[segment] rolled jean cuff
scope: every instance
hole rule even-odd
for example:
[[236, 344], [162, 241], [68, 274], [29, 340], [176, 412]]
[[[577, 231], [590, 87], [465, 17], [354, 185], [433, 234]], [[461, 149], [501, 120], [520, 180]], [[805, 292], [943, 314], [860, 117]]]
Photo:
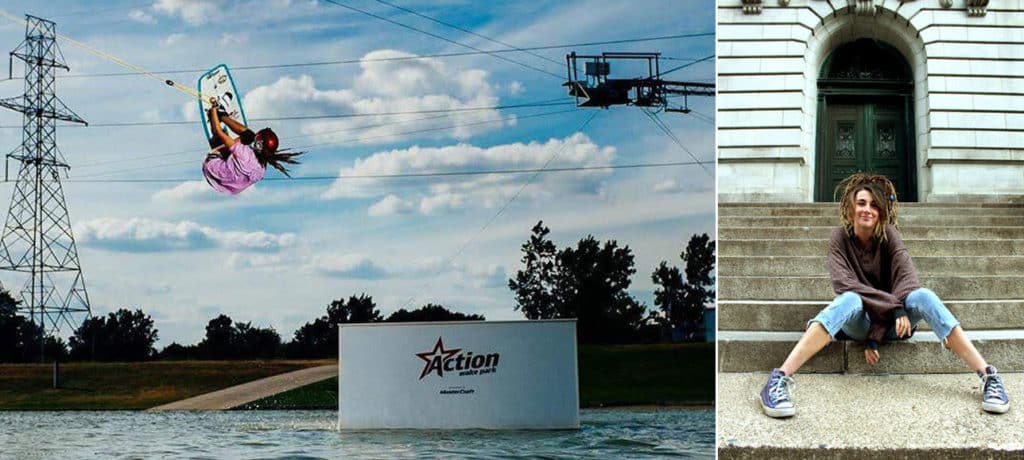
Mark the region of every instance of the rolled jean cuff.
[[922, 319], [928, 323], [941, 344], [943, 344], [948, 336], [960, 323], [949, 311], [935, 293], [925, 288], [919, 288], [911, 293], [906, 300], [906, 306], [913, 323]]
[[807, 321], [805, 328], [805, 330], [810, 327], [812, 323], [817, 323], [821, 325], [826, 331], [829, 335], [832, 340], [836, 340], [836, 336], [842, 328], [842, 324], [836, 325], [831, 325], [826, 321], [819, 317], [820, 315]]
[[806, 323], [808, 328], [813, 321], [820, 323], [834, 341], [836, 336], [846, 325], [846, 323], [863, 314], [861, 298], [856, 293], [846, 292], [836, 297], [827, 307], [822, 310], [813, 318]]

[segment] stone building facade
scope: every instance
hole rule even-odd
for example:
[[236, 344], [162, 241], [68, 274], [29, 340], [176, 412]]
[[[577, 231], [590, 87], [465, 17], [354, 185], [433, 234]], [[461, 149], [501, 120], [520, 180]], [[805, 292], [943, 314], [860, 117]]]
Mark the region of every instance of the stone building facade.
[[884, 173], [894, 180], [903, 201], [948, 202], [1024, 202], [1024, 0], [765, 0], [718, 0], [718, 189], [721, 202], [798, 202], [831, 201], [834, 185], [839, 179], [857, 170]]

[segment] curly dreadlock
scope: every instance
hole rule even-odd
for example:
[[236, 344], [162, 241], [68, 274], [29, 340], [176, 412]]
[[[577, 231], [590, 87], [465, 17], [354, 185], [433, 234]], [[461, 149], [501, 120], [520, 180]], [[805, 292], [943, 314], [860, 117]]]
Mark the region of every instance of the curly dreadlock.
[[845, 229], [849, 232], [853, 227], [852, 215], [856, 193], [862, 190], [866, 190], [873, 194], [875, 202], [885, 203], [880, 208], [880, 217], [874, 231], [874, 237], [884, 242], [887, 238], [885, 230], [887, 224], [898, 226], [898, 216], [899, 204], [895, 188], [891, 181], [883, 175], [876, 175], [859, 172], [847, 177], [838, 183], [834, 191], [833, 197], [835, 200], [841, 189], [842, 193], [839, 200], [839, 210], [841, 222]]
[[257, 159], [263, 166], [270, 165], [288, 177], [291, 177], [288, 170], [280, 163], [296, 165], [301, 163], [292, 159], [307, 152], [303, 151], [295, 152], [288, 151], [291, 149], [284, 149], [274, 152], [270, 152], [262, 149], [255, 152]]
[[250, 141], [257, 159], [264, 168], [269, 165], [286, 175], [287, 177], [291, 177], [287, 169], [280, 163], [293, 164], [300, 164], [294, 158], [306, 152], [290, 152], [286, 149], [278, 150], [280, 141], [278, 137], [270, 127], [261, 129], [261, 130], [253, 135], [249, 129], [245, 132], [250, 135]]

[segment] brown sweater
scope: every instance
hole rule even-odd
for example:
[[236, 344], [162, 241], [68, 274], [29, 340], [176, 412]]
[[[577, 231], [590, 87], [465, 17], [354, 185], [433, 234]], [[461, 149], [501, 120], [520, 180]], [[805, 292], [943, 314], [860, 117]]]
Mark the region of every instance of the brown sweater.
[[869, 341], [881, 341], [895, 320], [894, 311], [903, 308], [906, 297], [914, 290], [920, 287], [916, 269], [897, 229], [890, 224], [886, 226], [887, 242], [874, 240], [866, 247], [861, 247], [860, 243], [852, 233], [841, 227], [833, 229], [829, 243], [827, 264], [835, 294], [853, 292], [860, 295], [871, 322], [867, 337]]

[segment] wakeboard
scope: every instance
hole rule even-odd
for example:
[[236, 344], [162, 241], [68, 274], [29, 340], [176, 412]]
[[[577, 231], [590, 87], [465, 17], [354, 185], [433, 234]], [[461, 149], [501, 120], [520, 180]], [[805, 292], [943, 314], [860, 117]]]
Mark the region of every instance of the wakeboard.
[[[207, 114], [210, 105], [209, 98], [216, 98], [221, 108], [231, 117], [244, 125], [248, 125], [240, 95], [234, 82], [229, 69], [226, 65], [220, 64], [202, 75], [198, 80], [197, 89], [200, 94], [199, 107], [202, 125], [208, 141], [213, 137]], [[231, 133], [227, 127], [222, 124], [223, 131]]]

